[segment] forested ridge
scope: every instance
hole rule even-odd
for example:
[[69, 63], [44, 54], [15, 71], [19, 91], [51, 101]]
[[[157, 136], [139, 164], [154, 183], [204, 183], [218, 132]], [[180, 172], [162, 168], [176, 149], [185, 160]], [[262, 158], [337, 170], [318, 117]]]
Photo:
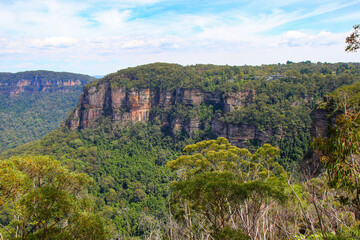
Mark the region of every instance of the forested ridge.
[[[177, 87], [181, 87], [193, 89], [199, 89], [211, 92], [218, 90], [224, 90], [224, 92], [235, 91], [252, 86], [253, 80], [265, 79], [270, 81], [278, 79], [283, 77], [287, 77], [289, 83], [291, 78], [295, 78], [298, 83], [300, 79], [308, 80], [311, 83], [315, 83], [314, 78], [321, 78], [333, 76], [329, 80], [334, 81], [328, 87], [334, 89], [338, 83], [336, 80], [340, 78], [347, 78], [351, 75], [359, 75], [359, 63], [312, 63], [308, 61], [297, 63], [289, 61], [285, 64], [276, 64], [256, 66], [224, 66], [197, 64], [184, 67], [178, 64], [156, 63], [144, 65], [133, 68], [124, 69], [106, 76], [99, 81], [109, 81], [118, 86], [125, 86], [128, 88], [160, 88], [173, 90]], [[322, 86], [322, 87], [316, 91], [320, 91], [327, 86]], [[318, 84], [322, 84], [320, 79]]]
[[[302, 159], [310, 142], [310, 132], [311, 124], [310, 113], [314, 109], [316, 102], [320, 101], [325, 94], [334, 90], [339, 87], [359, 81], [360, 77], [359, 63], [341, 63], [336, 64], [320, 63], [313, 63], [309, 62], [279, 64], [258, 66], [226, 66], [204, 65], [183, 66], [175, 64], [157, 63], [121, 70], [116, 73], [110, 74], [99, 81], [85, 86], [89, 89], [94, 86], [98, 87], [105, 83], [109, 83], [112, 89], [124, 87], [129, 91], [136, 92], [136, 89], [165, 90], [176, 97], [174, 104], [168, 108], [159, 106], [153, 107], [150, 112], [150, 118], [158, 117], [163, 121], [164, 115], [170, 126], [174, 122], [178, 122], [183, 125], [181, 134], [194, 137], [199, 139], [214, 138], [214, 133], [221, 136], [229, 135], [225, 132], [234, 129], [232, 134], [245, 135], [251, 131], [255, 131], [255, 136], [246, 136], [236, 145], [254, 150], [264, 143], [270, 143], [281, 148], [281, 158], [285, 165], [293, 161], [298, 162]], [[188, 104], [185, 100], [178, 100], [178, 89], [193, 89], [207, 93], [212, 93], [219, 98], [215, 103]], [[233, 93], [254, 91], [254, 96], [240, 104], [230, 111], [225, 109], [224, 103], [226, 98]], [[199, 131], [193, 134], [189, 130], [193, 121], [199, 121]], [[163, 127], [163, 131], [174, 131], [174, 126]], [[105, 118], [110, 118], [106, 113], [109, 109], [104, 109], [103, 114]], [[124, 112], [129, 111], [126, 107], [119, 110]], [[195, 97], [201, 92], [194, 92]], [[214, 118], [218, 124], [215, 128]], [[219, 124], [221, 129], [215, 129]]]
[[62, 72], [40, 71], [26, 71], [28, 72], [10, 73], [0, 73], [0, 129], [1, 133], [0, 138], [0, 151], [13, 148], [27, 142], [39, 139], [58, 127], [68, 114], [75, 106], [82, 91], [82, 86], [95, 79], [86, 75]]
[[32, 82], [36, 81], [40, 83], [41, 84], [48, 82], [53, 83], [61, 82], [65, 82], [71, 80], [76, 80], [83, 81], [87, 83], [91, 80], [96, 80], [88, 76], [83, 74], [79, 74], [66, 72], [57, 72], [41, 70], [37, 70], [39, 71], [29, 71], [14, 73], [10, 73], [0, 72], [0, 81], [2, 86], [12, 86], [17, 84], [19, 80], [26, 80]]
[[[349, 116], [343, 121], [355, 125], [359, 122], [357, 117], [360, 73], [360, 63], [312, 63], [308, 62], [254, 66], [226, 66], [204, 65], [183, 66], [175, 64], [158, 63], [120, 70], [84, 87], [88, 89], [108, 81], [112, 87], [124, 87], [128, 90], [148, 88], [174, 91], [178, 88], [199, 89], [205, 92], [226, 94], [249, 89], [255, 90], [256, 96], [249, 105], [226, 112], [223, 107], [212, 104], [193, 106], [177, 103], [168, 109], [151, 109], [159, 112], [168, 111], [170, 117], [184, 119], [199, 118], [205, 126], [191, 135], [183, 131], [171, 131], [163, 125], [160, 118], [153, 117], [151, 121], [125, 124], [118, 124], [104, 113], [91, 128], [72, 130], [63, 125], [41, 139], [1, 153], [1, 160], [16, 156], [20, 159], [28, 159], [30, 155], [48, 155], [59, 161], [73, 173], [86, 173], [96, 182], [88, 191], [96, 207], [91, 208], [98, 214], [91, 217], [103, 224], [96, 227], [104, 237], [125, 239], [349, 239], [359, 237], [358, 218], [358, 186], [350, 186], [345, 173], [338, 175], [338, 167], [333, 160], [334, 150], [326, 148], [326, 144], [320, 139], [313, 145], [328, 157], [322, 159], [326, 169], [317, 178], [307, 178], [306, 172], [302, 172], [299, 167], [312, 142], [310, 131], [312, 121], [310, 114], [316, 107], [326, 109], [328, 116]], [[260, 139], [252, 139], [244, 144], [246, 148], [232, 146], [226, 138], [216, 138], [211, 130], [212, 119], [216, 117], [221, 122], [234, 125], [255, 126], [257, 130], [265, 132], [271, 129], [272, 133], [263, 145]], [[14, 216], [23, 217], [27, 215], [14, 215], [15, 207], [5, 208], [1, 205], [2, 209], [0, 219], [1, 235], [14, 238], [17, 221]], [[358, 148], [353, 146], [350, 150], [345, 149], [342, 159], [358, 158]], [[42, 228], [30, 231], [33, 223], [29, 223], [29, 236], [43, 233]], [[63, 236], [81, 239], [74, 233], [65, 232]], [[354, 131], [352, 136], [355, 143], [359, 133]], [[86, 208], [78, 207], [80, 217]], [[340, 185], [335, 184], [339, 178], [345, 179]], [[74, 220], [75, 226], [82, 223]], [[59, 223], [57, 231], [62, 231]]]

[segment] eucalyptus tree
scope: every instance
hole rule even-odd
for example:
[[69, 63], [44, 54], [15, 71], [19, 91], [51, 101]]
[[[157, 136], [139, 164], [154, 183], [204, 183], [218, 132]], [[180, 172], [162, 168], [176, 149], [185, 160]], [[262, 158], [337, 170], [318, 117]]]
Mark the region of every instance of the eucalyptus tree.
[[0, 204], [1, 212], [9, 216], [6, 222], [1, 223], [0, 228], [7, 239], [108, 239], [108, 232], [106, 229], [104, 220], [95, 213], [96, 207], [92, 202], [88, 192], [88, 187], [92, 185], [93, 180], [84, 173], [69, 172], [61, 163], [48, 156], [29, 156], [25, 157], [15, 157], [5, 160], [0, 161]]
[[254, 239], [273, 238], [272, 231], [277, 227], [271, 226], [273, 221], [265, 221], [274, 216], [270, 214], [271, 210], [269, 206], [276, 202], [284, 202], [286, 198], [284, 191], [286, 181], [283, 168], [274, 159], [279, 156], [279, 149], [267, 144], [260, 148], [252, 155], [247, 149], [242, 149], [231, 145], [227, 139], [219, 138], [215, 140], [204, 141], [189, 145], [184, 150], [185, 154], [173, 161], [168, 162], [167, 166], [177, 173], [178, 179], [172, 183], [173, 191], [173, 211], [184, 224], [187, 230], [183, 237], [190, 239], [208, 238], [217, 239], [243, 239], [250, 238]]

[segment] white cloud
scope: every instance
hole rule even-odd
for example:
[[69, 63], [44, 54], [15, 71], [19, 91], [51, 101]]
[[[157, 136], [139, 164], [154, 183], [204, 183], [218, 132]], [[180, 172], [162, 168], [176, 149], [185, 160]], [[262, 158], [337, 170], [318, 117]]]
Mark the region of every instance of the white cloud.
[[96, 21], [99, 25], [98, 29], [99, 28], [108, 33], [116, 33], [124, 30], [124, 28], [128, 19], [131, 15], [131, 11], [129, 10], [122, 11], [122, 12], [115, 9], [111, 9], [111, 10], [99, 12], [93, 15], [93, 20]]
[[340, 34], [332, 33], [330, 32], [322, 31], [318, 33], [312, 34], [307, 33], [298, 31], [289, 31], [284, 34], [283, 34], [278, 42], [274, 43], [271, 44], [271, 47], [283, 47], [281, 46], [296, 47], [311, 46], [313, 47], [324, 46], [339, 45], [344, 43], [344, 40], [346, 36], [347, 35], [342, 33]]
[[141, 5], [145, 5], [152, 4], [164, 1], [165, 0], [131, 0], [127, 1], [122, 1], [122, 4], [132, 5], [134, 4]]
[[34, 67], [34, 64], [31, 62], [24, 62], [26, 63], [21, 63], [14, 66], [21, 69], [30, 69]]
[[[155, 4], [156, 3], [165, 2], [168, 0], [119, 0], [105, 0], [107, 1], [99, 0], [89, 0], [85, 2], [87, 2], [92, 5], [101, 6], [111, 6], [115, 8], [127, 8], [139, 6], [143, 6]], [[173, 1], [175, 0], [170, 0]]]
[[[296, 0], [271, 2], [259, 1], [272, 7], [265, 11], [250, 12], [246, 9], [236, 8], [217, 12], [185, 12], [169, 10], [151, 16], [151, 5], [162, 1], [160, 0], [145, 0], [103, 1], [97, 0], [83, 1], [61, 0], [15, 0], [10, 4], [0, 3], [0, 54], [9, 58], [18, 59], [19, 63], [34, 61], [38, 59], [45, 61], [60, 61], [66, 59], [79, 68], [81, 62], [92, 61], [96, 62], [121, 61], [133, 65], [154, 61], [166, 61], [179, 62], [184, 64], [206, 62], [226, 64], [265, 63], [273, 57], [275, 61], [291, 59], [289, 53], [312, 56], [320, 49], [328, 48], [330, 52], [337, 46], [342, 52], [345, 38], [348, 33], [335, 33], [328, 30], [294, 29], [290, 30], [284, 27], [309, 18], [318, 16], [354, 5], [360, 1], [345, 2], [336, 0], [323, 0], [313, 4], [314, 8], [293, 8], [286, 10], [286, 6], [301, 5], [302, 1]], [[245, 4], [260, 5], [258, 1]], [[335, 14], [332, 19], [343, 17]], [[171, 4], [173, 0], [167, 0], [167, 5]], [[348, 14], [357, 19], [356, 14]], [[145, 15], [138, 15], [142, 10]], [[250, 62], [244, 62], [240, 59], [245, 59]], [[101, 70], [96, 73], [106, 73]], [[138, 6], [143, 6], [139, 11]]]
[[121, 47], [122, 48], [133, 48], [142, 47], [146, 45], [146, 42], [143, 40], [129, 40], [131, 41], [124, 42]]
[[76, 2], [71, 3], [54, 0], [43, 1], [39, 0], [31, 0], [27, 1], [23, 0], [18, 0], [9, 5], [0, 3], [0, 32], [1, 34], [13, 37], [34, 37], [65, 36], [71, 37], [75, 35], [80, 35], [87, 32], [86, 25], [87, 23], [77, 14], [82, 10], [86, 9], [86, 5]]
[[47, 38], [43, 39], [45, 40], [37, 39], [31, 40], [32, 46], [37, 47], [41, 47], [39, 48], [46, 47], [69, 47], [77, 43], [78, 41], [77, 39], [66, 37], [49, 37]]

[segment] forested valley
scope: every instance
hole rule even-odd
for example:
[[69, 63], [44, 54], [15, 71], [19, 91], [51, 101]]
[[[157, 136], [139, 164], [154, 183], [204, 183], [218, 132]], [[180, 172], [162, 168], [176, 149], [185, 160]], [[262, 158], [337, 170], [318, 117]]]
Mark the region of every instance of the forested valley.
[[28, 71], [14, 74], [10, 73], [0, 73], [0, 112], [0, 151], [13, 148], [27, 142], [40, 139], [51, 131], [56, 129], [65, 118], [70, 111], [75, 107], [79, 97], [82, 92], [82, 86], [96, 79], [86, 75], [62, 72], [40, 71]]
[[[84, 86], [84, 91], [79, 100], [58, 91], [54, 96], [63, 104], [67, 102], [75, 107], [59, 127], [40, 139], [0, 152], [0, 236], [4, 239], [354, 239], [360, 239], [359, 129], [360, 63], [313, 63], [309, 61], [295, 63], [288, 61], [287, 63], [255, 66], [180, 65], [176, 64], [156, 63], [121, 70]], [[3, 110], [8, 119], [0, 126], [2, 133], [14, 131], [9, 123], [14, 119], [9, 114], [12, 103]], [[50, 121], [53, 116], [41, 117], [35, 108], [29, 112], [32, 121]], [[39, 98], [33, 95], [24, 105], [28, 106]], [[25, 134], [20, 143], [28, 142]], [[44, 98], [44, 105], [52, 108]], [[61, 104], [50, 99], [51, 104]]]

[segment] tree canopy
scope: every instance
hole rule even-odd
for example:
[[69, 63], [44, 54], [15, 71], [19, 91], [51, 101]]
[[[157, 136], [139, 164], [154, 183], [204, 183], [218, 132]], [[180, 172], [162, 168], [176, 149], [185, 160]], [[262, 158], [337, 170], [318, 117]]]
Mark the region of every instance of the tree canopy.
[[89, 197], [87, 189], [94, 181], [85, 174], [70, 172], [57, 161], [50, 157], [44, 156], [29, 156], [25, 157], [16, 157], [0, 161], [0, 207], [2, 210], [2, 214], [7, 214], [7, 223], [1, 222], [1, 231], [8, 239], [106, 239], [108, 233], [106, 229], [104, 220], [100, 217], [92, 212], [95, 206]]
[[[268, 144], [265, 145], [252, 154], [246, 149], [241, 149], [231, 145], [226, 138], [217, 138], [217, 140], [202, 141], [185, 147], [184, 152], [187, 154], [181, 156], [175, 160], [168, 162], [167, 166], [178, 174], [180, 180], [173, 182], [174, 197], [177, 202], [180, 209], [187, 208], [182, 210], [191, 218], [189, 211], [193, 211], [201, 216], [205, 223], [200, 227], [207, 229], [211, 237], [215, 239], [246, 239], [247, 236], [252, 239], [256, 238], [259, 233], [245, 224], [241, 224], [241, 209], [247, 204], [251, 203], [256, 205], [268, 204], [272, 201], [283, 201], [286, 197], [284, 193], [284, 169], [273, 159], [279, 156], [279, 149], [275, 148]], [[193, 236], [192, 228], [199, 228], [200, 226], [191, 226], [188, 220], [188, 235]], [[256, 213], [253, 213], [257, 221], [261, 211], [259, 208]]]

